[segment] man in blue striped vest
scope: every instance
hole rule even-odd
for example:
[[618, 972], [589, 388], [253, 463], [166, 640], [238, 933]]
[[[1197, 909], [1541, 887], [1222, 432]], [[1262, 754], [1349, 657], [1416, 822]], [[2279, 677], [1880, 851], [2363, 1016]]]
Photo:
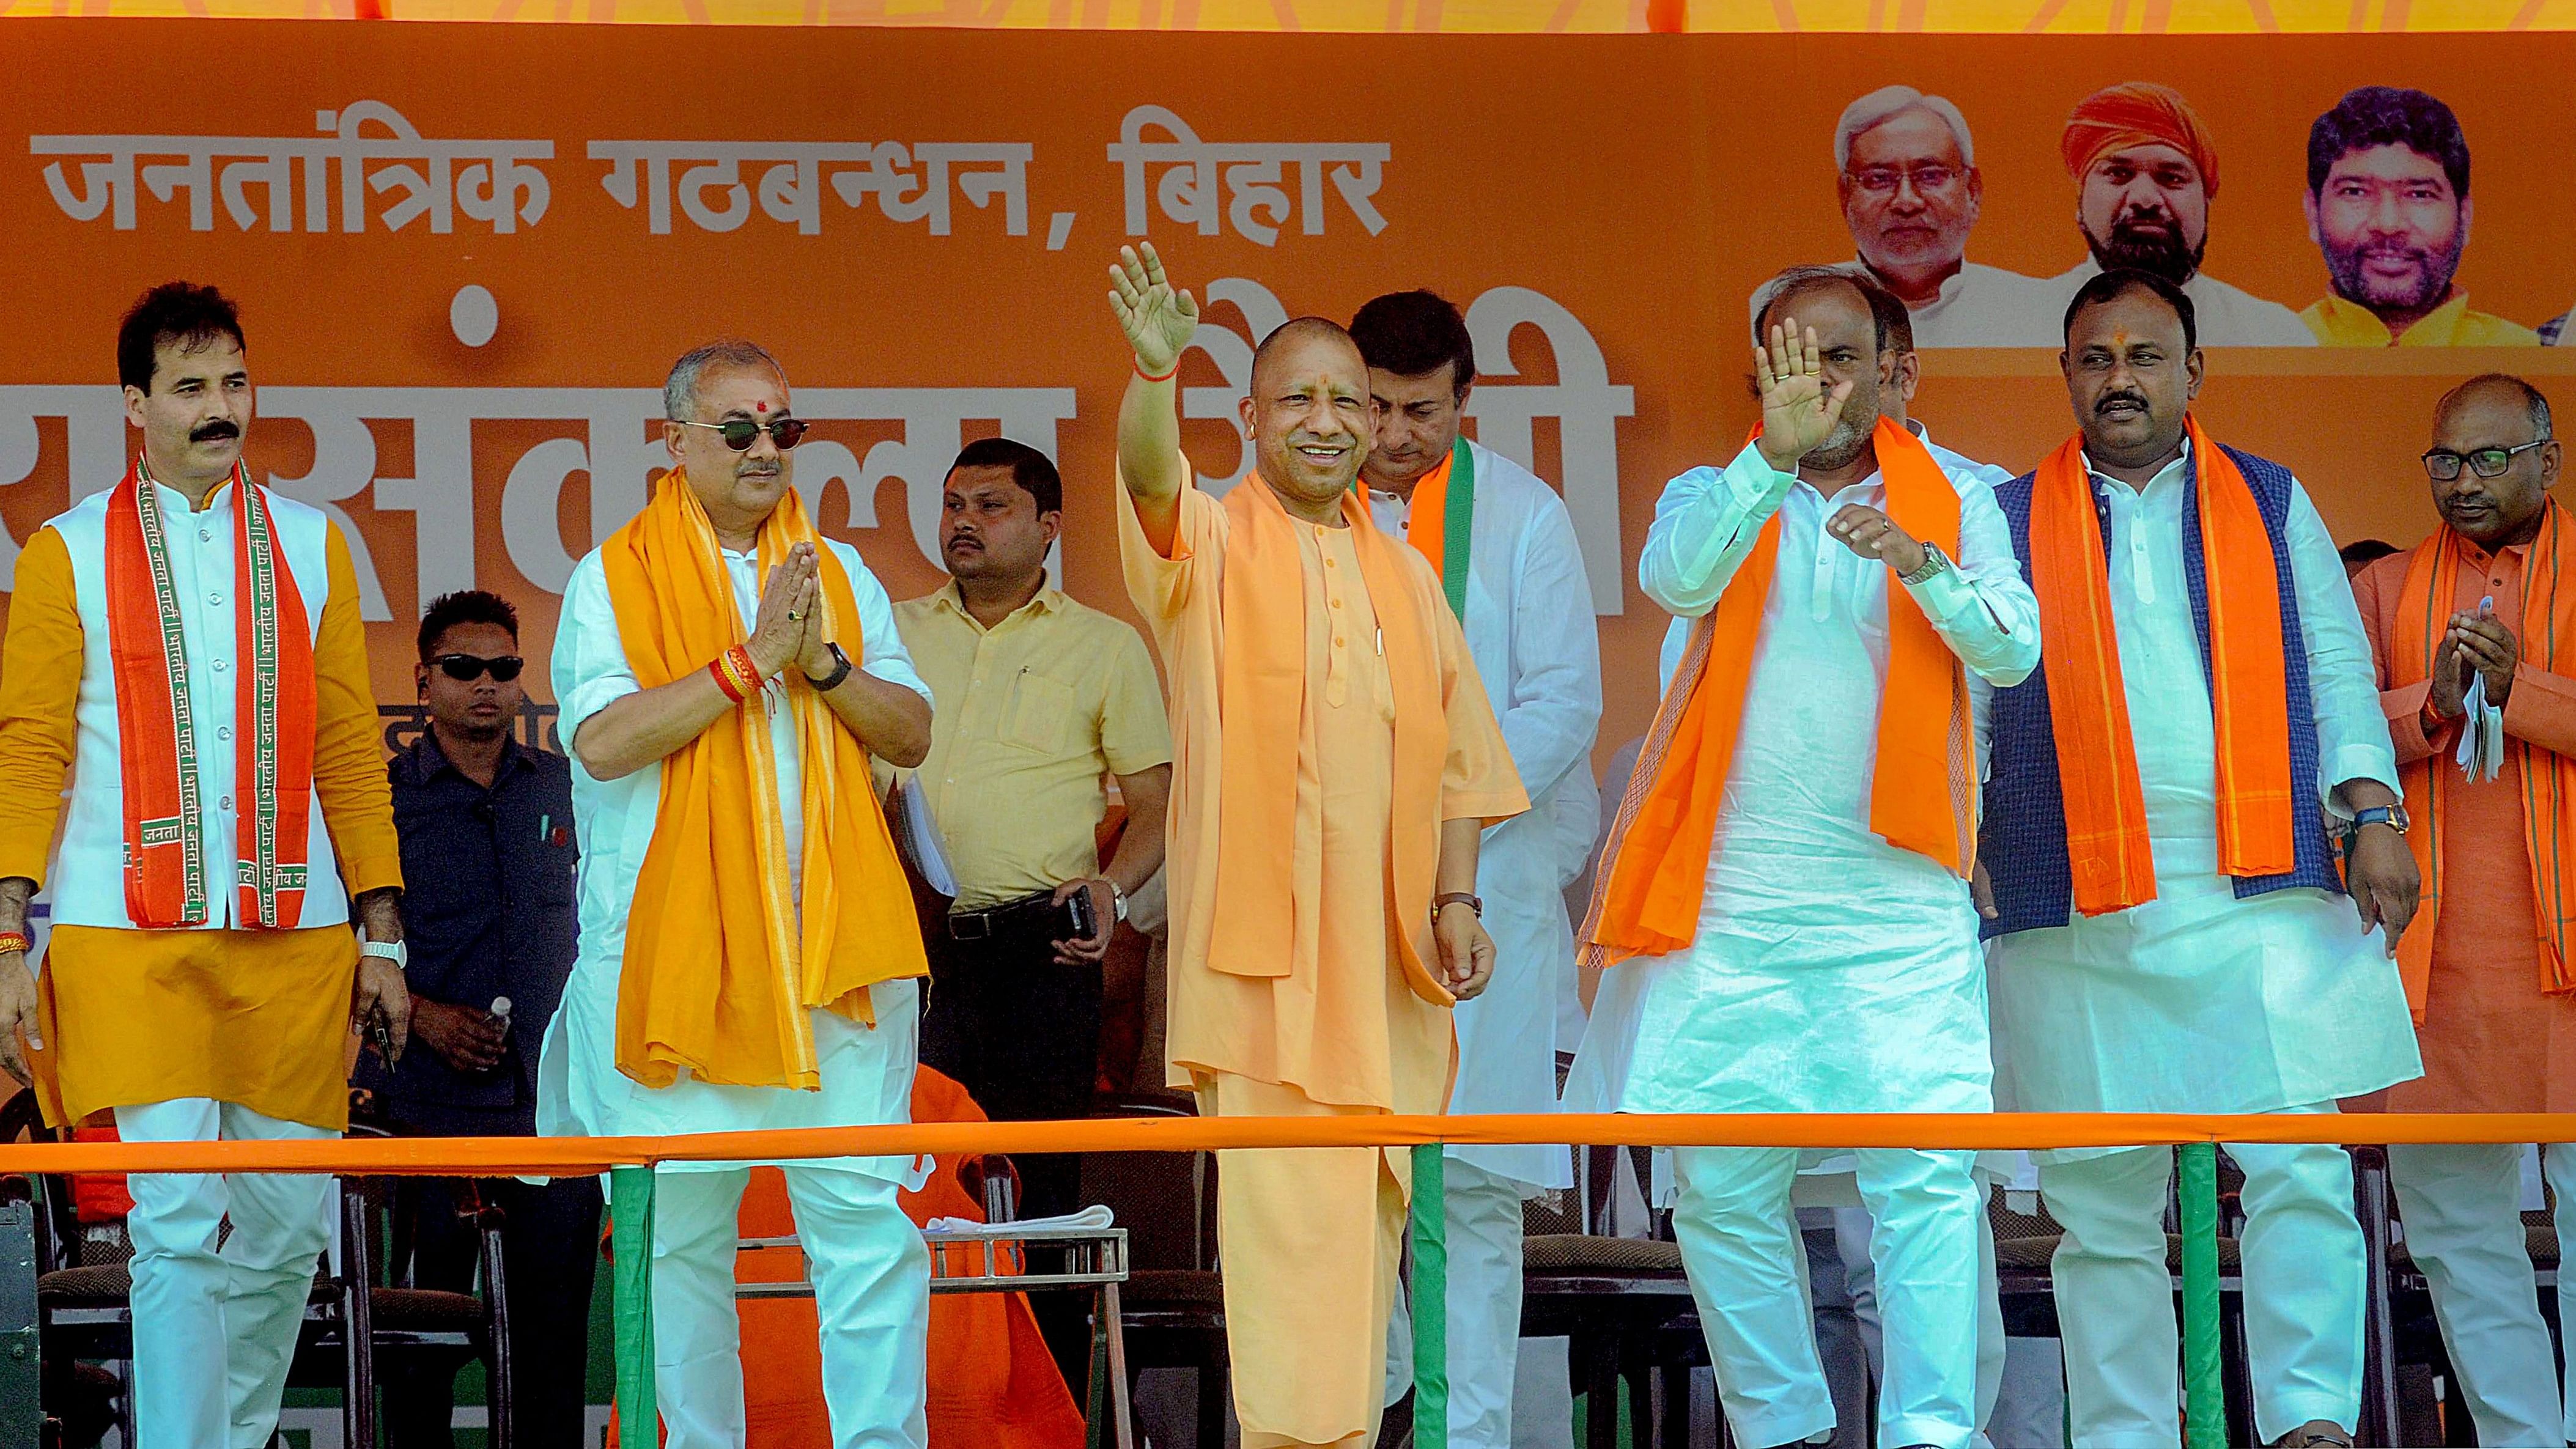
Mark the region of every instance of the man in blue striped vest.
[[[2140, 1112], [2315, 1112], [2421, 1072], [2391, 945], [2414, 911], [2418, 883], [2368, 644], [2329, 534], [2289, 469], [2211, 442], [2188, 410], [2203, 381], [2191, 300], [2164, 278], [2116, 269], [2086, 283], [2068, 308], [2062, 364], [2081, 434], [1998, 495], [2041, 608], [2042, 666], [2023, 683], [1996, 691], [1982, 862], [1992, 881], [1990, 972], [1999, 1107]], [[2147, 1147], [2041, 1153], [2041, 1192], [2067, 1233], [2054, 1259], [2074, 1443], [2142, 1447], [2177, 1443], [2176, 1340], [2163, 1225], [2172, 1152]], [[2231, 1146], [2246, 1175], [2242, 1242], [2255, 1416], [2265, 1443], [2349, 1445], [2360, 1397], [2365, 1263], [2347, 1155], [2337, 1146]]]

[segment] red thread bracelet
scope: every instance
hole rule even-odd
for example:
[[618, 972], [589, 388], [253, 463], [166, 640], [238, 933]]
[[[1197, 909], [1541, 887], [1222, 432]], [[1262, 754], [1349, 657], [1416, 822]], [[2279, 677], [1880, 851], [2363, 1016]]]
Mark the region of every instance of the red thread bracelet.
[[1134, 370], [1137, 377], [1150, 383], [1160, 383], [1169, 381], [1176, 377], [1179, 367], [1179, 360], [1176, 358], [1171, 369], [1162, 375], [1148, 374], [1144, 372], [1140, 363], [1135, 364]]

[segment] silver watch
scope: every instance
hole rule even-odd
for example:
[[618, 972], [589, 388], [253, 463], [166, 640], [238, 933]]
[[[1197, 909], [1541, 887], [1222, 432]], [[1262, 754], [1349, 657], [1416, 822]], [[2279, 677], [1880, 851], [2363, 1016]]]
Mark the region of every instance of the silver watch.
[[407, 948], [403, 942], [383, 942], [363, 939], [360, 944], [360, 955], [383, 959], [391, 962], [397, 971], [403, 971], [407, 965]]
[[1923, 546], [1925, 557], [1922, 565], [1913, 572], [1899, 575], [1899, 582], [1909, 587], [1918, 586], [1954, 568], [1952, 562], [1937, 544], [1927, 542]]

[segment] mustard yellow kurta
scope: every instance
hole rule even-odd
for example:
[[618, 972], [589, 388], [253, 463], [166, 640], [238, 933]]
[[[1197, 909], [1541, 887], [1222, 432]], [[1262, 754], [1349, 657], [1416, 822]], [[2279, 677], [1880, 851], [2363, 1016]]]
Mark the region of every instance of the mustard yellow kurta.
[[[1398, 548], [1411, 589], [1393, 604], [1369, 598], [1351, 529], [1298, 523], [1302, 599], [1277, 601], [1282, 618], [1229, 622], [1221, 608], [1228, 519], [1215, 500], [1186, 489], [1170, 556], [1153, 549], [1130, 507], [1121, 509], [1121, 547], [1131, 593], [1151, 624], [1169, 672], [1176, 772], [1171, 811], [1171, 1083], [1200, 1090], [1203, 1109], [1222, 1116], [1438, 1111], [1444, 1108], [1456, 1050], [1448, 1005], [1417, 989], [1399, 966], [1394, 931], [1413, 931], [1421, 958], [1436, 961], [1426, 922], [1396, 921], [1389, 907], [1395, 696], [1377, 635], [1380, 606], [1418, 609], [1434, 637], [1449, 740], [1440, 800], [1443, 819], [1506, 817], [1527, 805], [1459, 630], [1426, 563]], [[1386, 1315], [1391, 1301], [1407, 1180], [1402, 1157], [1358, 1148], [1224, 1153], [1219, 1215], [1236, 1401], [1246, 1447], [1365, 1443], [1379, 1419]], [[1210, 923], [1231, 905], [1216, 894], [1221, 653], [1228, 626], [1302, 628], [1306, 667], [1297, 756], [1295, 829], [1272, 883], [1291, 898], [1287, 973], [1247, 977], [1210, 968]]]
[[[181, 929], [153, 931], [64, 926], [54, 931], [39, 984], [40, 1029], [48, 1049], [37, 1057], [39, 1101], [57, 1126], [104, 1108], [199, 1096], [236, 1103], [270, 1117], [335, 1130], [347, 1125], [346, 1045], [357, 939], [346, 925], [282, 931]], [[0, 876], [45, 880], [72, 755], [84, 646], [70, 562], [59, 533], [38, 532], [19, 559], [0, 669]], [[313, 648], [316, 683], [315, 788], [350, 894], [401, 884], [400, 859], [351, 557], [336, 528], [328, 542], [328, 591]], [[117, 790], [111, 779], [71, 782], [75, 789]]]

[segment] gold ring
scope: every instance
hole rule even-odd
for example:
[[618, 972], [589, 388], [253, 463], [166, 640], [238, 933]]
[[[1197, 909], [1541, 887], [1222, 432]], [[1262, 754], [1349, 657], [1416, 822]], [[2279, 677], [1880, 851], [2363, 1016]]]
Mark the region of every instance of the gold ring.
[[798, 611], [790, 610], [786, 617], [791, 621], [798, 621], [803, 617], [802, 613]]

